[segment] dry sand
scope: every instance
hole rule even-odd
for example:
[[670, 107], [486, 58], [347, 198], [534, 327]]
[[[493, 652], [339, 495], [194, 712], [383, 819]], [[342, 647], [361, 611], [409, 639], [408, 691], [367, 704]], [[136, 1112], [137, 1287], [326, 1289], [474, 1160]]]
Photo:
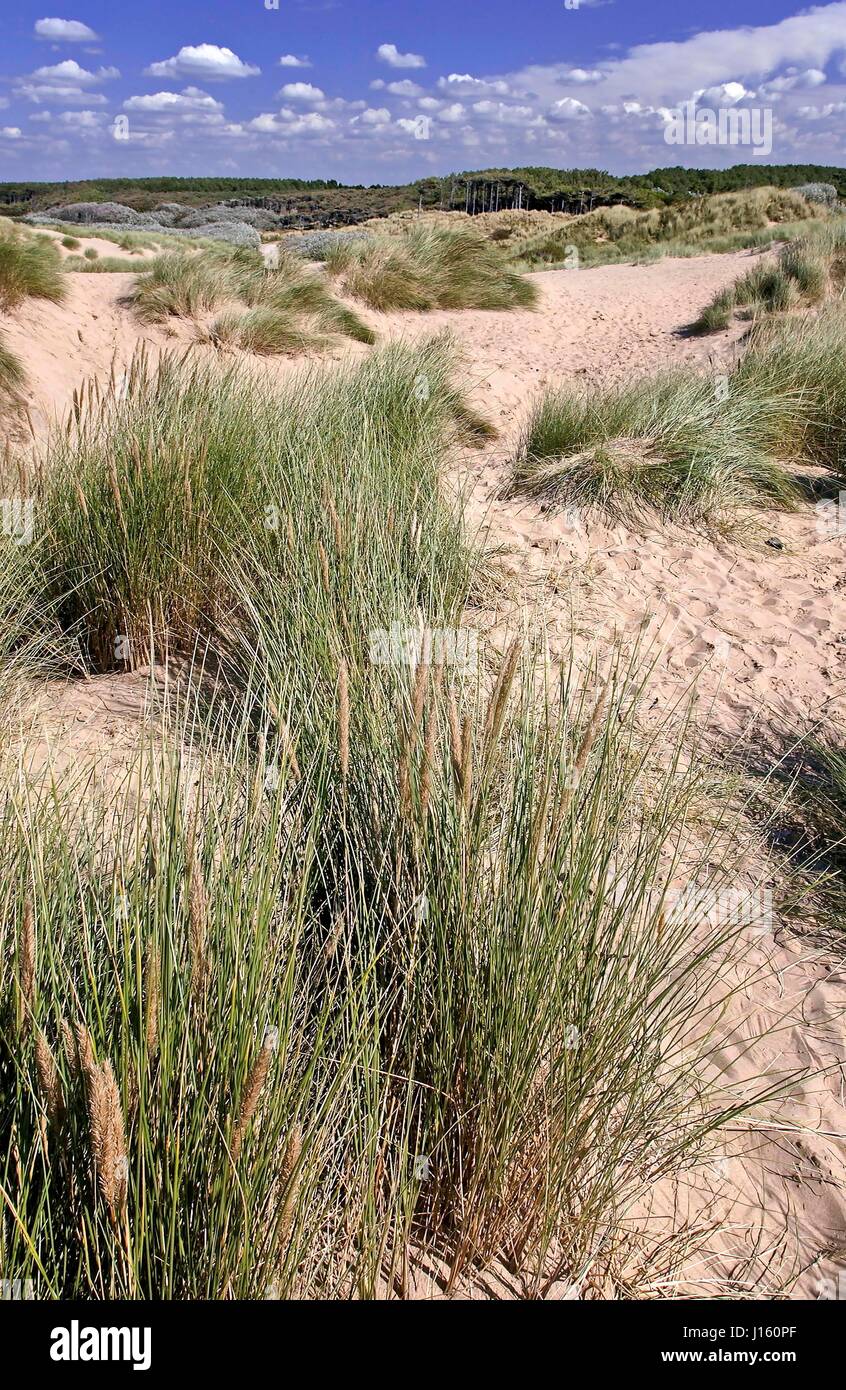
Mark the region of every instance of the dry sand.
[[[414, 340], [448, 327], [462, 351], [473, 403], [497, 425], [501, 437], [484, 450], [463, 454], [452, 475], [468, 494], [470, 524], [480, 528], [510, 580], [496, 609], [474, 615], [497, 645], [517, 617], [546, 633], [553, 655], [565, 657], [575, 639], [581, 661], [616, 635], [633, 640], [645, 629], [655, 663], [649, 700], [663, 710], [697, 677], [702, 719], [714, 739], [731, 745], [756, 722], [756, 740], [776, 736], [781, 723], [794, 730], [808, 717], [846, 718], [842, 655], [846, 614], [846, 539], [821, 534], [814, 512], [762, 516], [757, 541], [741, 545], [652, 526], [637, 532], [499, 495], [533, 397], [546, 383], [582, 381], [591, 388], [687, 361], [717, 375], [735, 356], [742, 327], [706, 340], [686, 338], [684, 330], [711, 296], [747, 268], [748, 253], [535, 274], [541, 297], [536, 312], [440, 312], [428, 314], [364, 314], [382, 338]], [[712, 1230], [709, 1252], [690, 1259], [671, 1288], [709, 1290], [729, 1283], [762, 1297], [788, 1287], [794, 1297], [810, 1298], [846, 1264], [846, 1102], [844, 1091], [846, 972], [842, 955], [779, 925], [750, 941], [746, 964], [754, 975], [733, 1005], [729, 1025], [739, 1039], [779, 1029], [748, 1052], [726, 1043], [726, 1077], [741, 1087], [759, 1070], [809, 1072], [768, 1127], [727, 1146], [727, 1156], [656, 1189], [649, 1214], [657, 1238], [689, 1221]], [[122, 370], [142, 340], [152, 355], [193, 340], [189, 326], [141, 328], [121, 300], [132, 281], [127, 275], [74, 275], [65, 306], [30, 301], [0, 323], [6, 339], [29, 371], [28, 406], [37, 436], [64, 414], [83, 379]], [[143, 709], [137, 677], [109, 677], [50, 695], [43, 728], [54, 754], [64, 761], [118, 742]], [[268, 369], [281, 376], [299, 365], [285, 360]], [[334, 355], [359, 356], [367, 350], [351, 343]], [[106, 242], [101, 254], [121, 254]]]

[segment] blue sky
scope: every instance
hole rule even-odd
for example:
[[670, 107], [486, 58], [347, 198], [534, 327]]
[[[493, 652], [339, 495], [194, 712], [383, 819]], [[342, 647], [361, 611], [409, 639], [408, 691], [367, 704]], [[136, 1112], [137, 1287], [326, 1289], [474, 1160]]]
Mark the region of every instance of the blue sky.
[[805, 8], [780, 0], [714, 0], [705, 8], [668, 0], [535, 0], [277, 0], [178, 0], [149, 3], [5, 0], [0, 76], [0, 180], [67, 179], [127, 174], [224, 175], [327, 177], [349, 182], [392, 182], [486, 165], [598, 166], [620, 174], [666, 164], [712, 165], [754, 161], [752, 151], [741, 146], [677, 146], [664, 139], [670, 114], [686, 101], [712, 110], [749, 108], [770, 110], [773, 127], [771, 161], [846, 164], [846, 0]]

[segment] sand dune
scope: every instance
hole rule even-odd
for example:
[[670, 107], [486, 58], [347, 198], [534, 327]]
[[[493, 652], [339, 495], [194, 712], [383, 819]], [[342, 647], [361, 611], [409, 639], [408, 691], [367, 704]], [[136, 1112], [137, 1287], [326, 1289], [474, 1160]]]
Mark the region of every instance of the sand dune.
[[[451, 480], [468, 490], [470, 524], [478, 526], [510, 581], [496, 607], [476, 615], [495, 644], [517, 618], [546, 631], [553, 657], [567, 657], [575, 630], [580, 661], [616, 636], [644, 642], [654, 661], [649, 699], [664, 710], [697, 678], [701, 718], [716, 743], [776, 737], [781, 724], [794, 729], [809, 717], [846, 718], [843, 660], [846, 619], [846, 538], [826, 535], [814, 511], [764, 516], [755, 542], [732, 542], [650, 526], [639, 532], [500, 495], [533, 395], [543, 386], [564, 380], [596, 386], [686, 361], [717, 374], [732, 360], [742, 328], [706, 341], [685, 337], [684, 329], [716, 291], [732, 282], [750, 259], [742, 253], [535, 275], [542, 297], [537, 311], [364, 315], [383, 339], [417, 339], [447, 327], [460, 345], [474, 404], [497, 425], [501, 437], [483, 451], [456, 459]], [[662, 1184], [647, 1215], [657, 1234], [688, 1219], [713, 1226], [712, 1255], [679, 1271], [680, 1286], [702, 1290], [727, 1279], [766, 1295], [789, 1283], [793, 1296], [816, 1297], [820, 1279], [836, 1272], [846, 1240], [846, 1106], [844, 1099], [846, 976], [843, 961], [810, 940], [778, 929], [751, 940], [746, 965], [752, 977], [732, 1005], [731, 1027], [741, 1040], [779, 1024], [780, 1031], [752, 1048], [725, 1046], [726, 1079], [740, 1086], [758, 1070], [815, 1072], [778, 1112], [775, 1126], [738, 1140], [742, 1155], [730, 1151], [675, 1185]], [[121, 371], [142, 341], [153, 354], [192, 342], [194, 332], [184, 324], [142, 329], [122, 300], [131, 282], [129, 275], [74, 275], [65, 305], [28, 301], [1, 324], [8, 342], [28, 368], [27, 402], [37, 436], [63, 415], [82, 380]], [[115, 738], [140, 716], [135, 678], [104, 677], [75, 692], [54, 692], [46, 721], [51, 741], [69, 736], [75, 758]], [[284, 375], [299, 364], [286, 359], [266, 369]], [[343, 344], [336, 356], [367, 352], [359, 344]], [[101, 254], [119, 254], [106, 242]]]

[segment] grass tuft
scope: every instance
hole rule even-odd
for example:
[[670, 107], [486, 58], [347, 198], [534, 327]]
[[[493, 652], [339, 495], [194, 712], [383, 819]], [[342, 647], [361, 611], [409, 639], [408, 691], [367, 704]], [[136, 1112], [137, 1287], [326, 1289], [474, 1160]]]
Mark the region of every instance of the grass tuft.
[[536, 286], [506, 266], [494, 246], [468, 228], [425, 225], [411, 228], [402, 237], [360, 240], [335, 244], [327, 254], [327, 271], [340, 279], [347, 293], [377, 310], [492, 309], [531, 308], [537, 301]]
[[0, 395], [13, 398], [25, 381], [25, 371], [20, 361], [0, 336]]
[[[246, 347], [255, 342], [255, 351], [262, 353], [303, 351], [321, 344], [321, 334], [341, 334], [369, 344], [375, 341], [375, 335], [351, 309], [337, 302], [324, 278], [310, 270], [298, 258], [279, 251], [278, 266], [266, 267], [259, 253], [240, 249], [235, 251], [218, 249], [212, 252], [170, 253], [156, 259], [138, 278], [130, 298], [143, 321], [158, 322], [170, 315], [200, 319], [224, 305], [227, 311], [209, 328], [212, 337]], [[239, 315], [232, 305], [246, 305], [251, 312]]]
[[740, 391], [732, 379], [726, 399], [718, 399], [712, 383], [686, 371], [677, 371], [596, 394], [563, 389], [545, 392], [531, 417], [512, 475], [511, 490], [552, 497], [563, 505], [596, 507], [612, 515], [641, 520], [644, 509], [688, 525], [704, 521], [725, 525], [738, 510], [759, 505], [786, 507], [797, 505], [800, 493], [788, 470], [767, 449], [764, 441], [784, 412], [783, 402], [764, 391]]
[[13, 309], [27, 297], [45, 298], [53, 302], [60, 302], [64, 296], [66, 287], [62, 275], [61, 256], [49, 238], [43, 239], [26, 234], [19, 228], [5, 224], [0, 229], [0, 310]]

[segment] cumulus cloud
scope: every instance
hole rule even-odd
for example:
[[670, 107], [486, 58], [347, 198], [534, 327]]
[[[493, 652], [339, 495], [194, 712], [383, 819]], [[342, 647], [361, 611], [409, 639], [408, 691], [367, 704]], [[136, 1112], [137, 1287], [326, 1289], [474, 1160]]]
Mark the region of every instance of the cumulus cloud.
[[554, 122], [565, 121], [582, 118], [591, 114], [589, 107], [575, 98], [565, 97], [553, 103], [547, 114], [549, 120]]
[[846, 101], [825, 103], [822, 107], [810, 106], [803, 106], [798, 109], [797, 115], [803, 120], [819, 120], [826, 119], [833, 115], [839, 115], [846, 111]]
[[[772, 24], [698, 32], [685, 39], [637, 44], [624, 54], [603, 64], [603, 93], [610, 102], [632, 97], [654, 107], [676, 105], [694, 92], [726, 83], [726, 73], [749, 88], [792, 63], [795, 69], [824, 69], [831, 57], [843, 49], [846, 26], [846, 2], [838, 0], [833, 4], [819, 5]], [[568, 81], [569, 64], [544, 64], [525, 67], [511, 77], [514, 82], [546, 97], [560, 96]]]
[[102, 123], [106, 118], [104, 113], [97, 113], [87, 110], [67, 111], [60, 113], [58, 120], [64, 125], [80, 129], [99, 130]]
[[11, 140], [17, 139], [21, 137], [22, 133], [20, 127], [10, 127], [0, 127], [0, 137]]
[[801, 71], [794, 68], [788, 68], [783, 75], [767, 81], [761, 85], [759, 92], [768, 96], [777, 95], [797, 89], [810, 89], [825, 83], [826, 77], [824, 72], [816, 68], [811, 68]]
[[85, 69], [73, 59], [68, 59], [54, 65], [38, 67], [31, 75], [32, 79], [41, 84], [63, 86], [69, 84], [77, 84], [81, 86], [95, 85], [120, 76], [119, 69], [112, 67], [101, 67], [95, 73]]
[[57, 64], [38, 68], [31, 74], [16, 81], [15, 95], [36, 103], [46, 100], [69, 103], [80, 101], [90, 104], [105, 104], [106, 100], [102, 94], [92, 92], [91, 88], [120, 76], [118, 69], [113, 67], [101, 67], [95, 72], [89, 71], [73, 60], [66, 60]]
[[88, 25], [76, 20], [67, 20], [59, 18], [44, 18], [36, 21], [34, 28], [35, 35], [39, 38], [60, 42], [86, 42], [97, 41], [99, 37]]
[[527, 126], [533, 123], [540, 123], [542, 119], [531, 106], [516, 104], [509, 104], [502, 101], [496, 101], [486, 98], [474, 103], [472, 109], [476, 115], [487, 121], [494, 121], [500, 124], [520, 126]]
[[36, 103], [46, 100], [68, 103], [80, 101], [90, 104], [107, 105], [105, 96], [79, 87], [34, 83], [23, 80], [16, 87], [16, 95]]
[[325, 98], [325, 93], [319, 88], [309, 83], [301, 82], [285, 84], [278, 95], [288, 100], [302, 101], [308, 103], [322, 102]]
[[299, 113], [290, 108], [282, 108], [278, 114], [264, 113], [247, 123], [248, 129], [261, 133], [278, 134], [289, 136], [322, 136], [336, 130], [336, 123], [330, 118], [317, 112]]
[[199, 77], [208, 80], [223, 80], [233, 78], [243, 78], [259, 74], [260, 68], [245, 62], [229, 48], [205, 43], [195, 46], [183, 46], [176, 55], [168, 59], [152, 63], [145, 71], [145, 75], [167, 78], [180, 77]]
[[747, 90], [741, 82], [733, 81], [728, 81], [695, 91], [693, 95], [694, 100], [699, 106], [718, 107], [733, 106], [745, 98], [754, 98], [754, 91]]
[[602, 81], [604, 77], [604, 73], [597, 69], [586, 70], [582, 68], [577, 67], [571, 69], [564, 75], [566, 80], [578, 84], [592, 84]]
[[391, 82], [382, 85], [386, 91], [395, 96], [406, 97], [410, 98], [422, 95], [423, 89], [416, 83], [408, 79], [404, 79]]
[[134, 96], [125, 101], [123, 105], [125, 110], [152, 112], [179, 112], [192, 111], [223, 112], [223, 104], [210, 95], [195, 87], [187, 87], [180, 93], [162, 91], [154, 94]]
[[462, 74], [452, 73], [447, 76], [439, 78], [437, 84], [440, 89], [456, 95], [508, 95], [511, 90], [508, 83], [502, 79], [481, 79], [469, 74]]
[[374, 127], [384, 126], [390, 124], [391, 120], [390, 112], [385, 108], [368, 108], [352, 119], [352, 123], [359, 123], [363, 125]]
[[308, 68], [313, 65], [307, 56], [301, 57], [287, 53], [279, 58], [279, 65], [284, 67], [299, 68]]
[[377, 50], [377, 57], [391, 66], [397, 68], [421, 68], [426, 66], [425, 58], [421, 55], [409, 52], [404, 54], [400, 52], [394, 43], [382, 43]]

